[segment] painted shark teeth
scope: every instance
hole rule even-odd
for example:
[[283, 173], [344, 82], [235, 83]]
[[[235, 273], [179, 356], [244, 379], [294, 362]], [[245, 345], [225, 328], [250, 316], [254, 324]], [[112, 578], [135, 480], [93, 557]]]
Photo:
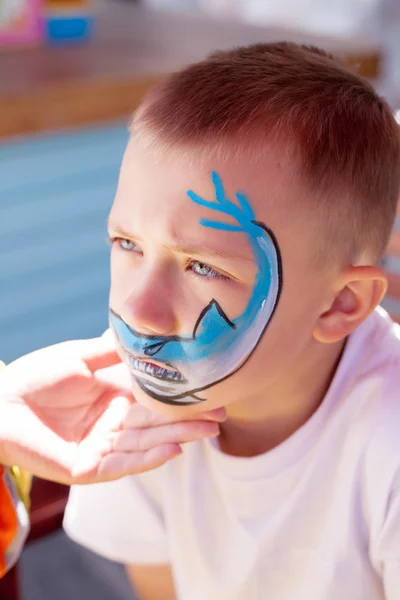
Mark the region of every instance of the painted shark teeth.
[[138, 372], [146, 374], [161, 380], [165, 380], [177, 383], [180, 383], [185, 381], [184, 377], [182, 376], [180, 372], [172, 369], [168, 369], [155, 364], [144, 361], [130, 355], [128, 355], [128, 360], [131, 368]]

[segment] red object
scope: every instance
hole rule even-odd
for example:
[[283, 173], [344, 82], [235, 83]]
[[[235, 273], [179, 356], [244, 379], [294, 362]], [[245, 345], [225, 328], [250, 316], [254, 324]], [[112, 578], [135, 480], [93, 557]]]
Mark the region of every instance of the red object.
[[[36, 540], [44, 537], [60, 529], [62, 525], [63, 516], [69, 493], [69, 487], [64, 485], [50, 482], [35, 478], [32, 483], [30, 516], [31, 520], [31, 528], [27, 544]], [[0, 581], [0, 600], [22, 600], [22, 596], [20, 588], [18, 562], [17, 565], [6, 574]]]

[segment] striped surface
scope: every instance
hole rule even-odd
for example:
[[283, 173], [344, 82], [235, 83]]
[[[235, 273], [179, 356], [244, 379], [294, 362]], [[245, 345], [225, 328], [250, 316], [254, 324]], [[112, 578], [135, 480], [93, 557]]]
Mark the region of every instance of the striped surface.
[[[0, 149], [0, 357], [7, 362], [28, 351], [69, 338], [94, 336], [102, 332], [106, 326], [109, 277], [108, 248], [104, 240], [106, 235], [105, 220], [114, 195], [119, 167], [127, 136], [125, 125], [119, 124], [100, 128], [36, 138], [22, 139], [4, 143]], [[385, 263], [389, 276], [389, 290], [384, 306], [400, 321], [400, 211]]]
[[16, 140], [0, 145], [0, 357], [7, 362], [31, 350], [69, 338], [94, 336], [106, 329], [109, 277], [108, 248], [105, 242], [106, 232], [105, 222], [115, 191], [119, 167], [127, 137], [125, 123], [108, 127], [43, 137]]

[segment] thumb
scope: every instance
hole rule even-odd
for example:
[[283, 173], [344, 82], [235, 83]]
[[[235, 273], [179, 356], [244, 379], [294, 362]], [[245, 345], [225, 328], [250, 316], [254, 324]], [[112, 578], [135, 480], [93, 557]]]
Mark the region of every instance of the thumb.
[[81, 358], [88, 368], [92, 373], [100, 369], [105, 369], [121, 362], [121, 360], [116, 350], [115, 342], [113, 336], [107, 333], [107, 335], [103, 334], [101, 337], [85, 340], [83, 344]]

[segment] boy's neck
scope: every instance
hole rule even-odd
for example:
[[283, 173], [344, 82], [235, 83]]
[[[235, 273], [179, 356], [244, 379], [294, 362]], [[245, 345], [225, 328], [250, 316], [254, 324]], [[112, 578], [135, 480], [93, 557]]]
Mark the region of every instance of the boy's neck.
[[308, 421], [321, 404], [328, 390], [339, 363], [345, 345], [344, 341], [337, 344], [319, 348], [319, 355], [308, 361], [290, 380], [267, 389], [257, 398], [237, 402], [227, 406], [227, 420], [221, 427], [221, 432], [219, 439], [221, 450], [229, 455], [249, 457], [261, 454], [271, 450], [283, 442]]

